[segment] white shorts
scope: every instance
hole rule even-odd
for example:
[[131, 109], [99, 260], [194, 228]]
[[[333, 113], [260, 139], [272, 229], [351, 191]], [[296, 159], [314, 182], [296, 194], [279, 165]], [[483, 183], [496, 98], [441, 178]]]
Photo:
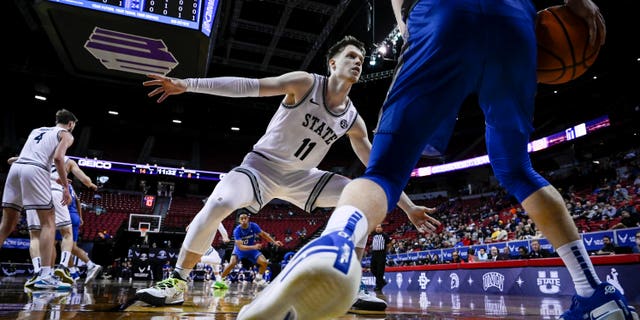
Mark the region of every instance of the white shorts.
[[270, 201], [275, 198], [287, 201], [308, 212], [318, 207], [335, 207], [343, 189], [350, 181], [350, 179], [338, 174], [313, 168], [309, 170], [293, 170], [281, 167], [251, 151], [244, 159], [241, 165], [232, 170], [247, 175], [251, 181], [254, 193], [254, 202], [246, 208], [255, 213]]
[[5, 184], [2, 200], [2, 206], [12, 208], [21, 211], [24, 209], [49, 209], [53, 208], [51, 191], [50, 174], [49, 169], [31, 164], [15, 163], [11, 165]]
[[[60, 229], [67, 226], [71, 227], [72, 224], [68, 207], [61, 204], [62, 196], [62, 189], [56, 189], [58, 188], [52, 190], [50, 184], [49, 189], [52, 196], [55, 212], [55, 219], [56, 229]], [[29, 230], [41, 230], [41, 225], [37, 212], [34, 210], [27, 210], [27, 222]]]

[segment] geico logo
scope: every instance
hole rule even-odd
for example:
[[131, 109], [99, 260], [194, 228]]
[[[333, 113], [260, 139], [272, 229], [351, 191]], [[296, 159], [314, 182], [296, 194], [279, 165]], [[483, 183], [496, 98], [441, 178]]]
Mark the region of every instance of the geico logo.
[[105, 169], [111, 169], [113, 165], [109, 162], [96, 160], [86, 159], [80, 159], [77, 163], [81, 166], [94, 168]]

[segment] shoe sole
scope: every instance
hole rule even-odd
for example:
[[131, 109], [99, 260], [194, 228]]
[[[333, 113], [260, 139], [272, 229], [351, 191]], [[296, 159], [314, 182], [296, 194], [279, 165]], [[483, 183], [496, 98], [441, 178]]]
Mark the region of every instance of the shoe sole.
[[335, 246], [333, 252], [327, 252], [309, 253], [313, 255], [297, 262], [293, 260], [287, 265], [291, 268], [285, 268], [273, 282], [257, 295], [254, 301], [240, 310], [237, 319], [249, 320], [300, 319], [328, 319], [344, 315], [349, 309], [353, 300], [346, 298], [351, 296], [355, 297], [359, 289], [359, 282], [361, 275], [361, 268], [353, 250], [349, 268], [351, 274], [346, 275], [332, 266], [336, 258]]
[[385, 303], [372, 301], [368, 301], [363, 299], [359, 299], [352, 305], [351, 310], [368, 311], [382, 311], [386, 310], [387, 306], [387, 304]]
[[171, 303], [166, 303], [164, 297], [157, 297], [150, 294], [146, 292], [142, 292], [140, 293], [136, 293], [136, 299], [157, 307], [169, 305], [180, 305], [184, 303], [184, 300]]

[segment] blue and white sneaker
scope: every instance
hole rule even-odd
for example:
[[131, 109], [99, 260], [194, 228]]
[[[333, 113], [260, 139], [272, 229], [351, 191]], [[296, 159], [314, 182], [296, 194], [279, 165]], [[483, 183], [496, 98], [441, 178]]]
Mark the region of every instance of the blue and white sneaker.
[[289, 320], [300, 319], [329, 319], [343, 315], [348, 311], [356, 297], [362, 272], [360, 263], [354, 250], [354, 245], [348, 233], [340, 231], [324, 235], [309, 243], [298, 252], [274, 280], [262, 291], [257, 295], [255, 300], [241, 309], [236, 319], [242, 320], [255, 319], [285, 319]]
[[572, 302], [570, 309], [561, 315], [559, 319], [570, 320], [640, 320], [637, 311], [627, 303], [625, 297], [612, 285], [603, 281], [595, 290], [594, 294], [590, 297], [586, 298], [575, 295]]
[[45, 276], [39, 276], [34, 283], [34, 287], [38, 289], [43, 289], [64, 290], [71, 290], [72, 288], [71, 284], [63, 282], [53, 275], [49, 275]]

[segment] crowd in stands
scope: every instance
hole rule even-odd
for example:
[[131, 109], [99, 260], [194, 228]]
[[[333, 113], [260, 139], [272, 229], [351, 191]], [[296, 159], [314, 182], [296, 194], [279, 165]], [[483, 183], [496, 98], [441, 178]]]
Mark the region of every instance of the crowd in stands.
[[[530, 253], [528, 248], [518, 248], [518, 255], [510, 252], [501, 252], [490, 244], [508, 241], [542, 238], [542, 234], [517, 201], [503, 189], [498, 187], [485, 194], [451, 198], [445, 197], [414, 201], [419, 204], [437, 208], [436, 218], [444, 223], [434, 234], [420, 234], [399, 208], [388, 214], [384, 223], [385, 229], [391, 231], [392, 243], [388, 253], [395, 254], [445, 248], [465, 247], [481, 244], [486, 244], [489, 252], [467, 252], [463, 255], [457, 252], [456, 260], [466, 256], [466, 261], [483, 261], [519, 258], [537, 258], [549, 255], [534, 249]], [[587, 232], [640, 226], [640, 161], [635, 150], [619, 154], [597, 164], [591, 161], [574, 166], [561, 175], [550, 171], [544, 176], [558, 187], [580, 232]], [[80, 197], [85, 210], [81, 236], [85, 241], [106, 241], [105, 237], [115, 236], [120, 226], [128, 220], [128, 215], [132, 213], [153, 214], [152, 210], [140, 206], [141, 193], [106, 191], [95, 192], [83, 190]], [[268, 205], [251, 219], [272, 234], [272, 238], [283, 241], [285, 251], [295, 250], [322, 231], [330, 215], [332, 209], [318, 209], [310, 214], [292, 205], [278, 203]], [[191, 196], [178, 196], [174, 194], [163, 221], [163, 230], [182, 231], [203, 205], [203, 197]], [[222, 222], [230, 234], [235, 224], [235, 216], [231, 215]], [[419, 262], [424, 264], [443, 263], [442, 259], [436, 255]], [[14, 234], [20, 237], [26, 235], [26, 224], [22, 224]], [[219, 236], [215, 238], [214, 246], [223, 247]], [[603, 248], [601, 254], [611, 252], [611, 248]]]

